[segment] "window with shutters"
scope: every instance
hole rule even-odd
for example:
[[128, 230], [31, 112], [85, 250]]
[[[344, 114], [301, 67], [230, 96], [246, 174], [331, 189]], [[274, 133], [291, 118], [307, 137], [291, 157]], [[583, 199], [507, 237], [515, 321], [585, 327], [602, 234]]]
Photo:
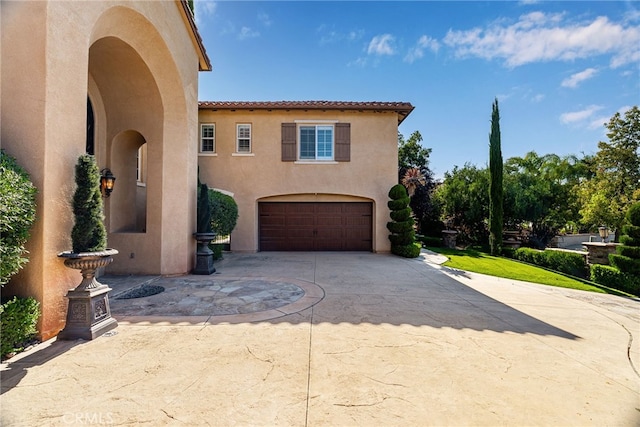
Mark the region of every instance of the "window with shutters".
[[237, 136], [236, 153], [251, 153], [251, 124], [237, 124]]
[[350, 123], [312, 124], [306, 121], [295, 123], [282, 123], [282, 161], [320, 162], [333, 161], [339, 162], [350, 161]]

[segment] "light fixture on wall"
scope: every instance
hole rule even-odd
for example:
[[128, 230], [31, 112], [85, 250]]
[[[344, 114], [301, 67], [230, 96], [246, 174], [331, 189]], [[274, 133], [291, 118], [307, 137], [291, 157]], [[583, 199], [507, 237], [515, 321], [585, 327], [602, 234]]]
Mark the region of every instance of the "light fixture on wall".
[[599, 234], [602, 240], [602, 242], [606, 243], [608, 240], [608, 229], [606, 226], [602, 226], [598, 228]]
[[110, 169], [106, 168], [101, 170], [101, 176], [100, 180], [101, 186], [101, 190], [103, 197], [109, 197], [113, 189], [116, 178], [112, 173]]

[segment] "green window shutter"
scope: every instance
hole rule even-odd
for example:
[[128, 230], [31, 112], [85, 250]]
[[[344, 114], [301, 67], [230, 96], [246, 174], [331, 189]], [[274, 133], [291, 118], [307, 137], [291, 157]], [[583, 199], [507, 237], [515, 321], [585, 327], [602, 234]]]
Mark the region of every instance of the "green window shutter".
[[335, 153], [334, 157], [335, 161], [342, 162], [350, 162], [350, 123], [336, 123], [335, 128]]
[[281, 128], [281, 133], [282, 161], [295, 161], [297, 156], [296, 141], [296, 123], [282, 123]]

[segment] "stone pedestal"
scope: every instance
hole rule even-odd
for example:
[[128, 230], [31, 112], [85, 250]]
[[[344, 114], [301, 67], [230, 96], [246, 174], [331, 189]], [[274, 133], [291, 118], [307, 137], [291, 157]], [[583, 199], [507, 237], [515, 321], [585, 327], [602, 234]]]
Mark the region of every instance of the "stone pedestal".
[[582, 242], [582, 245], [586, 248], [588, 252], [587, 257], [587, 264], [598, 264], [609, 265], [608, 255], [616, 252], [617, 243], [589, 242]]
[[106, 251], [82, 253], [63, 252], [57, 256], [65, 259], [65, 265], [70, 268], [81, 270], [83, 280], [75, 289], [69, 290], [66, 296], [69, 300], [65, 327], [57, 337], [62, 340], [73, 340], [77, 339], [92, 340], [100, 336], [106, 332], [117, 327], [117, 321], [111, 316], [108, 295], [111, 288], [98, 282], [95, 277], [97, 269], [109, 265], [113, 260], [112, 256], [119, 252], [114, 249], [106, 249]]
[[58, 334], [58, 339], [65, 340], [73, 340], [77, 339], [92, 340], [113, 329], [118, 326], [116, 319], [111, 317], [108, 297], [108, 293], [112, 289], [106, 285], [101, 285], [97, 288], [88, 290], [69, 290], [66, 296], [69, 300], [68, 309], [65, 328]]
[[444, 230], [442, 231], [443, 239], [443, 246], [447, 248], [455, 249], [456, 247], [456, 237], [458, 233], [457, 231], [451, 230]]
[[216, 233], [194, 233], [194, 237], [197, 241], [197, 254], [196, 265], [192, 273], [198, 275], [208, 275], [213, 274], [216, 270], [214, 267], [213, 251], [209, 247], [210, 242], [216, 237]]

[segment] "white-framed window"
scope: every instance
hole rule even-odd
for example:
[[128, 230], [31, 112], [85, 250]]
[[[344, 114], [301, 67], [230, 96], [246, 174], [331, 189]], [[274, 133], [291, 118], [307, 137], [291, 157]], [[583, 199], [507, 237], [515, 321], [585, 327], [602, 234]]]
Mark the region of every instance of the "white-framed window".
[[299, 125], [298, 130], [299, 152], [297, 157], [301, 160], [334, 160], [334, 125], [311, 125], [305, 124]]
[[251, 153], [252, 149], [251, 144], [251, 124], [237, 124], [237, 134], [236, 153]]
[[215, 138], [215, 124], [211, 123], [207, 123], [205, 124], [201, 124], [200, 131], [201, 129], [200, 150], [201, 153], [215, 153], [216, 149]]

